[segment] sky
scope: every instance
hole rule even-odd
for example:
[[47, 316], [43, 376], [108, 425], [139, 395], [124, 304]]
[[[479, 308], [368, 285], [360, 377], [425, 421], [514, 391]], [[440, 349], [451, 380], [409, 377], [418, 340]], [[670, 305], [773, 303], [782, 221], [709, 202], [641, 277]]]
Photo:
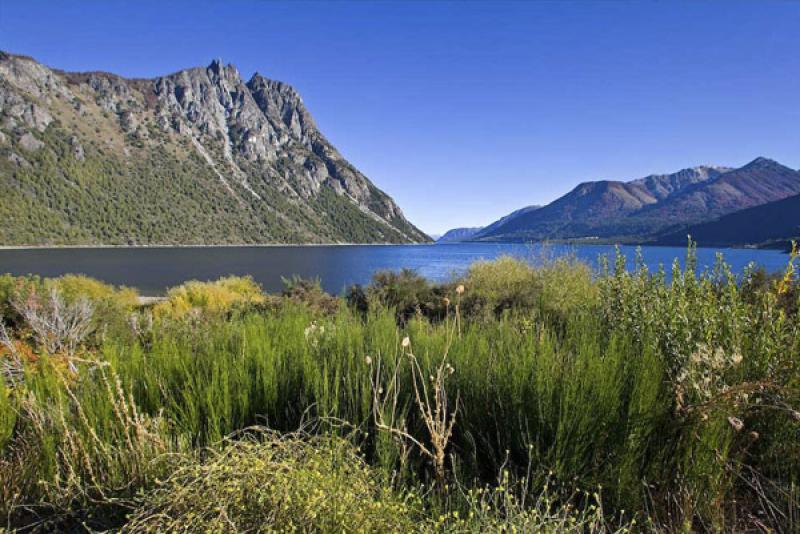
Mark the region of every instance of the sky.
[[32, 56], [47, 65], [71, 71], [105, 70], [129, 77], [154, 77], [219, 59], [236, 65], [246, 80], [255, 71], [295, 86], [323, 132], [348, 160], [397, 201], [408, 218], [428, 233], [440, 233], [451, 227], [485, 225], [522, 206], [549, 203], [583, 181], [605, 179], [627, 180], [702, 164], [740, 166], [761, 155], [797, 169], [800, 163], [800, 2], [622, 2], [604, 1], [582, 2], [380, 2], [152, 1], [77, 1], [0, 0], [0, 49]]

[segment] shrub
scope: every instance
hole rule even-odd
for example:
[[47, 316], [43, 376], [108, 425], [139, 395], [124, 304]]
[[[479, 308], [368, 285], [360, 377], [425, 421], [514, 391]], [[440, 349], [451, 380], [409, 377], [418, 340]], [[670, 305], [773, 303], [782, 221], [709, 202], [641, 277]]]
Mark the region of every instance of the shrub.
[[742, 290], [743, 298], [753, 305], [768, 294], [777, 291], [777, 305], [784, 310], [787, 316], [792, 317], [797, 315], [800, 308], [800, 286], [798, 282], [782, 284], [786, 274], [780, 273], [768, 273], [762, 266], [746, 273], [742, 282]]
[[415, 501], [411, 496], [394, 494], [364, 462], [350, 443], [338, 438], [283, 436], [260, 432], [227, 443], [219, 450], [209, 450], [206, 459], [198, 462], [194, 456], [187, 457], [172, 475], [157, 489], [146, 497], [144, 504], [134, 513], [124, 532], [260, 532], [275, 531], [324, 532], [409, 532], [415, 529]]
[[158, 318], [181, 319], [190, 314], [208, 314], [215, 315], [224, 314], [231, 311], [236, 307], [253, 304], [259, 304], [265, 302], [265, 297], [259, 285], [250, 277], [239, 277], [231, 276], [212, 282], [191, 281], [169, 290], [166, 300], [156, 305], [153, 310], [154, 316]]
[[[5, 377], [0, 377], [0, 451], [3, 451], [6, 444], [12, 437], [16, 419], [16, 411], [15, 400], [12, 396], [12, 390], [6, 386], [6, 382]], [[0, 462], [0, 467], [2, 467], [2, 462]]]
[[561, 317], [580, 307], [589, 307], [596, 302], [597, 290], [593, 282], [591, 269], [587, 265], [572, 258], [543, 259], [540, 265], [534, 266], [525, 261], [505, 255], [493, 261], [481, 261], [473, 264], [461, 281], [467, 289], [463, 303], [463, 312], [468, 316], [485, 318], [502, 314], [505, 310], [528, 311], [538, 311]]
[[47, 286], [56, 288], [67, 301], [72, 301], [82, 298], [86, 298], [96, 304], [106, 303], [114, 310], [130, 310], [138, 305], [138, 293], [135, 289], [124, 287], [117, 288], [113, 286], [82, 275], [69, 274], [55, 279], [47, 280]]
[[369, 309], [369, 305], [367, 293], [363, 286], [359, 284], [354, 284], [348, 288], [345, 294], [345, 302], [349, 308], [363, 316], [365, 316]]
[[429, 315], [442, 308], [441, 298], [437, 297], [430, 283], [426, 279], [410, 269], [403, 269], [399, 271], [380, 271], [375, 274], [367, 290], [367, 299], [371, 306], [375, 308], [384, 307], [395, 310], [399, 321], [403, 323], [416, 314]]
[[290, 278], [283, 278], [284, 288], [282, 295], [284, 299], [294, 304], [304, 305], [316, 312], [327, 314], [334, 314], [339, 308], [340, 301], [322, 290], [320, 279], [304, 279], [297, 276]]
[[123, 287], [119, 288], [82, 275], [67, 275], [57, 278], [43, 280], [35, 276], [25, 277], [16, 277], [4, 274], [0, 279], [0, 315], [5, 316], [9, 325], [17, 329], [28, 326], [19, 309], [19, 303], [44, 302], [54, 290], [66, 307], [75, 306], [81, 300], [87, 301], [92, 306], [92, 330], [96, 333], [96, 337], [89, 340], [91, 345], [95, 346], [99, 345], [104, 335], [110, 330], [120, 334], [126, 330], [128, 314], [138, 306], [138, 293], [135, 289]]
[[41, 292], [45, 290], [43, 281], [39, 277], [33, 276], [22, 276], [18, 277], [8, 274], [0, 275], [0, 313], [11, 327], [16, 328], [21, 326], [24, 320], [19, 314], [13, 304], [13, 301], [23, 299], [33, 292]]
[[38, 348], [48, 354], [53, 355], [61, 353], [72, 356], [85, 339], [93, 330], [94, 307], [87, 298], [81, 297], [68, 303], [56, 288], [52, 288], [47, 296], [37, 293], [32, 293], [24, 299], [15, 299], [13, 304], [17, 311], [24, 319], [27, 326], [31, 329]]

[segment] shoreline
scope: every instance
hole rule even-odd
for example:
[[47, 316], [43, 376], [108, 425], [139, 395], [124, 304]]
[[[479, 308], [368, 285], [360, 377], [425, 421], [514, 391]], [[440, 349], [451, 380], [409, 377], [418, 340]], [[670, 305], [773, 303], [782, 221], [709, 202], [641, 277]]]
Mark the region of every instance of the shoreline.
[[[301, 243], [279, 244], [275, 243], [255, 244], [165, 244], [143, 245], [0, 245], [0, 252], [5, 251], [85, 250], [102, 250], [106, 249], [127, 250], [172, 249], [205, 249], [228, 248], [263, 248], [342, 247], [431, 246], [444, 245], [556, 245], [579, 246], [614, 246], [676, 248], [686, 248], [685, 246], [644, 243], [583, 242], [557, 241], [542, 241], [529, 243], [512, 241], [469, 241], [447, 242], [440, 243], [434, 241], [414, 243]], [[697, 245], [697, 248], [723, 250], [774, 250], [788, 254], [789, 250], [781, 246], [725, 245]]]
[[34, 250], [87, 249], [129, 249], [134, 250], [155, 249], [188, 248], [208, 249], [213, 248], [274, 248], [305, 247], [345, 247], [368, 246], [413, 246], [434, 245], [436, 242], [422, 242], [418, 243], [296, 243], [280, 244], [276, 243], [258, 244], [165, 244], [143, 245], [0, 245], [0, 250]]

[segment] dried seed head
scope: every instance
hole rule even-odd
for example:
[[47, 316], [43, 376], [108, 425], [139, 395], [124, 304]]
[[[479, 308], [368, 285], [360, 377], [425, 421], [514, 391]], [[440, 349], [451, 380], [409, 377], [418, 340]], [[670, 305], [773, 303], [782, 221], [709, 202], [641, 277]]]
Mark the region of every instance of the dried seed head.
[[404, 337], [401, 343], [401, 347], [406, 348], [410, 346], [410, 339], [407, 335], [406, 337]]
[[369, 366], [373, 365], [372, 364], [372, 358], [370, 356], [366, 356], [365, 359], [366, 364]]
[[465, 290], [464, 285], [458, 285], [455, 291], [459, 295], [463, 294]]
[[744, 424], [742, 420], [738, 418], [733, 416], [729, 416], [727, 419], [730, 425], [738, 432], [744, 429]]
[[450, 304], [450, 299], [446, 297], [444, 298], [443, 299], [443, 303], [445, 306], [449, 306]]
[[795, 410], [791, 410], [791, 414], [792, 416], [795, 420], [800, 422], [800, 411]]
[[749, 434], [750, 438], [754, 441], [758, 440], [759, 439], [759, 435], [758, 432], [755, 431], [751, 431]]

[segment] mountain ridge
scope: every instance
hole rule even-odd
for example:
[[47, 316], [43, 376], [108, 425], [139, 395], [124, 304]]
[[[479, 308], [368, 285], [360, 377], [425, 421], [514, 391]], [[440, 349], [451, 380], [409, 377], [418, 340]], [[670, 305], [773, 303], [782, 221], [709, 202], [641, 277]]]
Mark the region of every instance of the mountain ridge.
[[767, 158], [760, 157], [737, 169], [725, 167], [701, 166], [688, 168], [669, 174], [653, 175], [629, 181], [604, 180], [580, 183], [568, 193], [540, 209], [505, 223], [496, 224], [492, 232], [481, 232], [475, 239], [491, 241], [531, 241], [551, 239], [582, 240], [607, 240], [629, 242], [644, 242], [665, 231], [711, 220], [738, 210], [779, 200], [800, 192], [800, 173]]
[[206, 67], [194, 67], [151, 79], [131, 79], [101, 71], [70, 73], [45, 66], [28, 57], [0, 52], [0, 190], [7, 200], [0, 204], [0, 213], [10, 224], [0, 231], [0, 244], [160, 244], [426, 242], [431, 239], [408, 221], [397, 204], [345, 159], [320, 131], [298, 92], [290, 85], [255, 73], [246, 82], [234, 66], [215, 59]]
[[436, 240], [436, 243], [450, 243], [468, 241], [483, 229], [483, 227], [459, 227], [448, 230]]
[[800, 194], [776, 201], [737, 211], [711, 221], [691, 226], [680, 231], [675, 231], [658, 236], [652, 244], [671, 246], [685, 244], [688, 236], [700, 246], [772, 246], [783, 247], [792, 239], [800, 239]]

